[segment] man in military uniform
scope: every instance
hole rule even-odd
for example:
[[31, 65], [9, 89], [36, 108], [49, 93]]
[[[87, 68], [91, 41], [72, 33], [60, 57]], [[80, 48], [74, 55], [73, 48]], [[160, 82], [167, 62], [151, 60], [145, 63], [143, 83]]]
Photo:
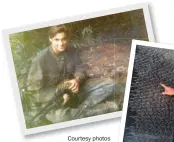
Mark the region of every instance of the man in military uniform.
[[[68, 42], [69, 38], [69, 33], [67, 27], [63, 25], [58, 25], [50, 28], [49, 33], [49, 40], [51, 44], [48, 48], [46, 48], [33, 59], [30, 70], [28, 76], [27, 82], [28, 90], [33, 92], [31, 96], [33, 109], [37, 112], [38, 108], [36, 104], [43, 104], [48, 102], [52, 98], [55, 93], [57, 85], [63, 81], [70, 83], [69, 89], [73, 92], [76, 97], [77, 101], [76, 100], [77, 108], [68, 107], [50, 111], [46, 116], [46, 119], [53, 123], [65, 121], [85, 117], [116, 111], [117, 106], [112, 104], [107, 106], [106, 103], [100, 105], [104, 106], [102, 111], [98, 112], [95, 111], [97, 107], [96, 106], [110, 96], [114, 94], [118, 89], [114, 81], [110, 79], [87, 79], [85, 71], [87, 66], [83, 64], [80, 61], [78, 53]], [[69, 98], [68, 94], [63, 94], [64, 104]]]

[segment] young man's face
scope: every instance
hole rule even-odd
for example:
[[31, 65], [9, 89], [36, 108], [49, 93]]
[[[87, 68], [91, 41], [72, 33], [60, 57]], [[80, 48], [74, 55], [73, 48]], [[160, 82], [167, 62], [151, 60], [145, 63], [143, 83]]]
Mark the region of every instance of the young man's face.
[[54, 37], [50, 38], [49, 39], [52, 45], [53, 51], [57, 54], [59, 54], [61, 52], [65, 51], [65, 50], [67, 47], [68, 40], [66, 34], [63, 32], [59, 33], [57, 33]]

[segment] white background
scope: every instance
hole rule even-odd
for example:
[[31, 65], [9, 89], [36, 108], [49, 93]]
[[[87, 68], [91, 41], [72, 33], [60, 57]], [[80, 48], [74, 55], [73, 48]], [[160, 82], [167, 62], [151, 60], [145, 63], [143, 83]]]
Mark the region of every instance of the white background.
[[[0, 2], [0, 15], [1, 19], [0, 24], [0, 30], [23, 26], [30, 24], [39, 23], [46, 21], [53, 20], [61, 18], [94, 12], [128, 5], [133, 4], [145, 2], [149, 2], [152, 21], [155, 37], [157, 42], [174, 44], [174, 34], [173, 36], [174, 28], [174, 20], [173, 16], [174, 12], [174, 1], [172, 0], [111, 0], [73, 0], [72, 1], [68, 0], [30, 0], [26, 1], [22, 0], [5, 0]], [[111, 142], [117, 142], [119, 134], [120, 119], [115, 119], [84, 125], [46, 132], [29, 136], [26, 137], [22, 135], [15, 101], [12, 86], [11, 80], [9, 74], [10, 73], [6, 57], [3, 40], [2, 34], [1, 32], [0, 43], [0, 104], [0, 141], [11, 142], [11, 141], [22, 142], [67, 142], [67, 136], [87, 136], [91, 137], [96, 136], [100, 137], [104, 136], [107, 137], [111, 137]]]

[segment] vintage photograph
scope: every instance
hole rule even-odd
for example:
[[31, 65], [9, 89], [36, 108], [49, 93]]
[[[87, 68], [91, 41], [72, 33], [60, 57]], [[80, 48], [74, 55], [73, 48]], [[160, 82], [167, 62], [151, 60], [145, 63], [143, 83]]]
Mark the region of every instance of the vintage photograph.
[[[25, 122], [24, 126], [26, 131], [32, 129], [24, 134], [34, 133], [49, 130], [51, 129], [50, 125], [55, 124], [60, 128], [77, 125], [79, 120], [86, 118], [97, 116], [95, 120], [87, 119], [79, 124], [100, 120], [104, 120], [103, 114], [111, 114], [115, 112], [120, 112], [122, 109], [127, 73], [130, 52], [132, 39], [138, 39], [148, 41], [153, 41], [154, 39], [148, 8], [148, 5], [137, 5], [139, 6], [128, 7], [127, 11], [119, 9], [106, 14], [98, 14], [98, 16], [94, 13], [95, 17], [81, 20], [76, 20], [68, 23], [64, 22], [51, 24], [44, 24], [49, 26], [40, 26], [40, 28], [34, 28], [18, 32], [14, 32], [15, 30], [11, 30], [12, 32], [8, 32], [8, 36], [9, 46], [11, 50], [13, 65], [14, 65], [19, 94], [15, 94], [20, 100], [18, 105], [21, 105], [22, 114]], [[40, 126], [46, 126], [41, 129]]]
[[134, 40], [132, 44], [132, 49], [130, 62], [128, 79], [126, 87], [126, 92], [125, 96], [123, 114], [122, 118], [121, 129], [120, 142], [174, 142], [174, 136], [173, 134], [174, 130], [174, 50], [174, 46], [172, 45], [159, 44], [143, 41], [138, 41]]

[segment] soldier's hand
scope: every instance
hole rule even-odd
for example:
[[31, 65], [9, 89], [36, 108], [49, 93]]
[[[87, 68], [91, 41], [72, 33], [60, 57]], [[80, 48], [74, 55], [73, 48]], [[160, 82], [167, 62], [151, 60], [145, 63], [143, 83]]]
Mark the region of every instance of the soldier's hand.
[[63, 105], [64, 105], [69, 101], [70, 97], [68, 94], [64, 94], [63, 97], [64, 100]]
[[71, 84], [69, 88], [69, 90], [70, 88], [73, 93], [77, 93], [79, 90], [79, 83], [77, 79], [73, 79], [65, 82], [66, 83], [70, 83]]
[[161, 93], [164, 95], [174, 96], [174, 88], [168, 87], [165, 85], [161, 83], [160, 84], [163, 88], [164, 86], [164, 92]]

